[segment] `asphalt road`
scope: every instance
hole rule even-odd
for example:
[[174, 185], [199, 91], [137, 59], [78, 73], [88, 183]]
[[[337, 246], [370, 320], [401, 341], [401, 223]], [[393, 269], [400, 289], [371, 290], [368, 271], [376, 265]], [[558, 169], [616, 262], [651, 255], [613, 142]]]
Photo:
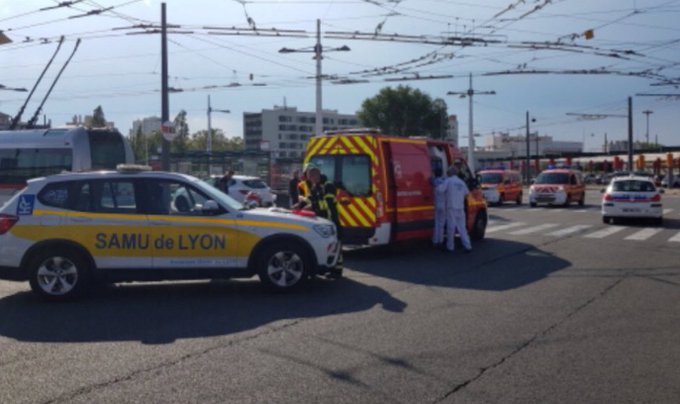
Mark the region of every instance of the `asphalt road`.
[[475, 244], [472, 254], [440, 252], [424, 244], [378, 249], [355, 249], [346, 253], [347, 278], [337, 281], [318, 279], [296, 294], [281, 295], [264, 293], [256, 279], [243, 281], [137, 284], [112, 287], [87, 300], [75, 303], [50, 305], [37, 300], [23, 283], [0, 282], [0, 403], [259, 402], [263, 403], [338, 402], [358, 403], [607, 402], [677, 403], [680, 399], [680, 240], [680, 197], [665, 196], [666, 220], [662, 229], [631, 222], [619, 226], [603, 225], [598, 212], [599, 193], [591, 192], [586, 207], [532, 209], [510, 205], [491, 208], [488, 239]]

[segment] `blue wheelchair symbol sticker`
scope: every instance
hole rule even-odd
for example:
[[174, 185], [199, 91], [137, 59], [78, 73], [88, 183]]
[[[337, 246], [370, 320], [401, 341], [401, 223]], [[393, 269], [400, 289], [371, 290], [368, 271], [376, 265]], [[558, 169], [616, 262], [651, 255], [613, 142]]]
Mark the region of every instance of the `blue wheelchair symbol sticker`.
[[24, 215], [32, 215], [34, 206], [35, 199], [35, 195], [22, 195], [19, 199], [17, 207], [17, 215], [21, 216]]

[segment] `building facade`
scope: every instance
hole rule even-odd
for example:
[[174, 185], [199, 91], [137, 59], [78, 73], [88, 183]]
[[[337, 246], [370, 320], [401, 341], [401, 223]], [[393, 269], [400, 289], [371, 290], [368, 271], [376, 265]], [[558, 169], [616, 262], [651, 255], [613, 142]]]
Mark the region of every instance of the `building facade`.
[[131, 135], [135, 135], [140, 128], [143, 135], [147, 136], [152, 134], [155, 132], [160, 132], [161, 126], [162, 121], [160, 117], [153, 116], [140, 119], [133, 121], [133, 125], [129, 133]]
[[457, 148], [459, 145], [459, 126], [457, 118], [457, 115], [449, 115], [448, 118], [448, 127], [446, 131], [446, 139], [452, 142]]
[[[255, 151], [266, 150], [271, 152], [272, 158], [281, 159], [302, 159], [307, 142], [315, 133], [316, 114], [312, 112], [306, 112], [298, 111], [296, 107], [285, 107], [274, 106], [274, 109], [265, 109], [257, 113], [244, 113], [244, 139], [246, 151]], [[358, 122], [355, 114], [341, 114], [334, 110], [323, 110], [323, 130], [339, 130], [357, 127]]]
[[[579, 153], [583, 152], [583, 143], [575, 141], [556, 141], [550, 136], [539, 136], [536, 132], [529, 135], [529, 155], [534, 156], [557, 155]], [[486, 137], [484, 150], [491, 152], [499, 152], [505, 157], [526, 156], [527, 152], [527, 142], [526, 135], [520, 135], [512, 136], [507, 133], [497, 133]]]

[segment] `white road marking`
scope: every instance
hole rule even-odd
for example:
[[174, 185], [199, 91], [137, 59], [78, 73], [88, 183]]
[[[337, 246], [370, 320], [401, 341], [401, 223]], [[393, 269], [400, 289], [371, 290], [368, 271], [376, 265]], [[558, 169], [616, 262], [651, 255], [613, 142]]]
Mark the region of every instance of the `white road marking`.
[[584, 213], [588, 211], [587, 209], [577, 209], [579, 210], [575, 210], [572, 212], [579, 213]]
[[668, 214], [674, 210], [671, 208], [667, 208], [669, 209], [663, 209], [663, 213], [664, 215]]
[[509, 229], [520, 226], [526, 225], [526, 223], [520, 222], [516, 222], [508, 224], [495, 226], [487, 227], [486, 232], [487, 233], [491, 233], [495, 232]]
[[679, 232], [668, 240], [670, 242], [680, 242], [680, 232]]
[[563, 229], [552, 232], [547, 234], [549, 236], [558, 236], [556, 237], [564, 236], [578, 232], [582, 231], [591, 227], [593, 226], [591, 225], [583, 224], [585, 225], [576, 225]]
[[641, 241], [646, 240], [649, 238], [662, 231], [664, 229], [654, 228], [645, 228], [625, 238], [625, 240], [630, 240]]
[[525, 235], [542, 231], [552, 228], [556, 227], [560, 224], [552, 223], [545, 223], [545, 224], [534, 226], [520, 230], [509, 233], [511, 235]]
[[627, 229], [627, 227], [618, 226], [620, 227], [611, 226], [613, 227], [608, 227], [598, 231], [588, 234], [584, 236], [586, 238], [601, 239], [619, 232], [625, 229]]

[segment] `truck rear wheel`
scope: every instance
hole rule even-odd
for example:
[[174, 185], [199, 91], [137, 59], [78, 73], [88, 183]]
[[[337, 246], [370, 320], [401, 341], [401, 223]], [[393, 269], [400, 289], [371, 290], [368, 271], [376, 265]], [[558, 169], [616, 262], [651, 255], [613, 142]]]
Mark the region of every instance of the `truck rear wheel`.
[[470, 235], [472, 240], [481, 240], [484, 238], [487, 225], [487, 215], [485, 210], [477, 213]]

